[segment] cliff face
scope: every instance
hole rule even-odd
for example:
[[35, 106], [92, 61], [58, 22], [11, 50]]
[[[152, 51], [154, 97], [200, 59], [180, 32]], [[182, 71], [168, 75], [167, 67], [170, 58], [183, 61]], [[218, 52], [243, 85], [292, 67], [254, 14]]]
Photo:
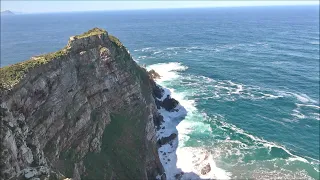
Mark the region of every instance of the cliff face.
[[27, 179], [61, 179], [66, 177], [76, 179], [154, 179], [159, 174], [163, 174], [163, 168], [159, 160], [157, 152], [155, 125], [161, 118], [157, 111], [153, 95], [154, 82], [150, 79], [145, 69], [137, 65], [120, 41], [103, 30], [96, 28], [81, 35], [71, 37], [66, 47], [58, 52], [32, 58], [31, 60], [0, 69], [1, 105], [1, 175], [2, 179], [16, 179], [21, 177]]

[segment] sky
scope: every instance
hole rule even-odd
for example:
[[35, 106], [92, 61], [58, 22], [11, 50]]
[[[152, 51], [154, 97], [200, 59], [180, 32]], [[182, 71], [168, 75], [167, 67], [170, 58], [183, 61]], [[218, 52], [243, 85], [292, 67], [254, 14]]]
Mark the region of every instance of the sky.
[[17, 1], [1, 0], [1, 11], [8, 10], [15, 12], [26, 13], [38, 13], [61, 12], [88, 11], [119, 10], [125, 10], [148, 9], [157, 9], [180, 8], [189, 8], [212, 7], [228, 7], [251, 6], [266, 6], [289, 5], [319, 5], [319, 1], [274, 1], [276, 0], [270, 1], [217, 1], [152, 1]]

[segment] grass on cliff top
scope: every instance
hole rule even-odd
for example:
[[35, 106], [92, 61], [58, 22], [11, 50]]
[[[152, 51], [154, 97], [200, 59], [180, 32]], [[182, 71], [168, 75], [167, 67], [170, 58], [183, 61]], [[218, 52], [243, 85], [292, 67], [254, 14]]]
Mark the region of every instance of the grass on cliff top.
[[112, 42], [116, 44], [117, 46], [122, 47], [123, 45], [120, 41], [119, 39], [112, 35], [110, 35], [108, 36], [111, 41]]
[[98, 28], [94, 28], [80, 35], [76, 35], [75, 37], [79, 39], [91, 36], [102, 34], [106, 34], [107, 32], [105, 30]]
[[9, 89], [10, 89], [22, 79], [26, 73], [27, 73], [32, 69], [39, 66], [47, 63], [54, 59], [56, 59], [66, 55], [67, 54], [67, 50], [65, 48], [56, 52], [50, 53], [44, 55], [36, 56], [32, 58], [29, 60], [1, 68], [0, 69], [0, 88]]
[[[34, 57], [29, 60], [12, 65], [1, 68], [0, 69], [0, 89], [10, 89], [15, 85], [20, 82], [20, 81], [25, 75], [27, 73], [32, 69], [39, 66], [47, 63], [54, 59], [57, 59], [63, 56], [67, 55], [68, 51], [67, 47], [64, 48], [56, 52], [50, 53], [47, 54]], [[80, 35], [74, 36], [77, 38], [83, 38], [100, 34], [104, 34], [108, 33], [104, 30], [99, 28], [94, 28]], [[111, 35], [108, 35], [109, 39], [116, 45], [121, 48], [123, 45], [119, 40], [119, 39]]]

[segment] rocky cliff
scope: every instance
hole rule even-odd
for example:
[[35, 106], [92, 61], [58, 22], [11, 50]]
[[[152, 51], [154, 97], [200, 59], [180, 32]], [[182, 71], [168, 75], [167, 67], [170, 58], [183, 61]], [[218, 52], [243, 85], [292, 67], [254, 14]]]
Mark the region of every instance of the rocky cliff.
[[0, 69], [1, 107], [1, 179], [58, 179], [71, 178], [75, 180], [84, 179], [98, 180], [107, 179], [154, 179], [158, 174], [163, 174], [163, 168], [159, 159], [157, 151], [155, 124], [159, 124], [161, 117], [157, 111], [154, 94], [160, 90], [154, 89], [155, 84], [148, 74], [146, 70], [135, 63], [123, 44], [119, 40], [102, 29], [95, 28], [83, 34], [71, 37], [66, 47], [57, 52], [31, 58], [30, 60]]

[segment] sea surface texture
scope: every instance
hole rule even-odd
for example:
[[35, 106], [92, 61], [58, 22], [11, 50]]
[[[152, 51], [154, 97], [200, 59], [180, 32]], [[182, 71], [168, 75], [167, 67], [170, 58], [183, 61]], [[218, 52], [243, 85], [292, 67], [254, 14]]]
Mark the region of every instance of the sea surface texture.
[[82, 33], [94, 27], [101, 27], [120, 39], [138, 63], [156, 71], [163, 77], [157, 82], [171, 91], [172, 96], [178, 100], [187, 112], [186, 118], [174, 125], [178, 132], [177, 167], [186, 172], [197, 169], [197, 160], [204, 155], [210, 160], [212, 177], [221, 178], [256, 178], [319, 179], [319, 23], [319, 6], [293, 6], [291, 7], [257, 7], [163, 10], [119, 11], [109, 12], [65, 13], [20, 15], [1, 17], [1, 67], [29, 59], [29, 57], [58, 50], [66, 45], [69, 36]]

